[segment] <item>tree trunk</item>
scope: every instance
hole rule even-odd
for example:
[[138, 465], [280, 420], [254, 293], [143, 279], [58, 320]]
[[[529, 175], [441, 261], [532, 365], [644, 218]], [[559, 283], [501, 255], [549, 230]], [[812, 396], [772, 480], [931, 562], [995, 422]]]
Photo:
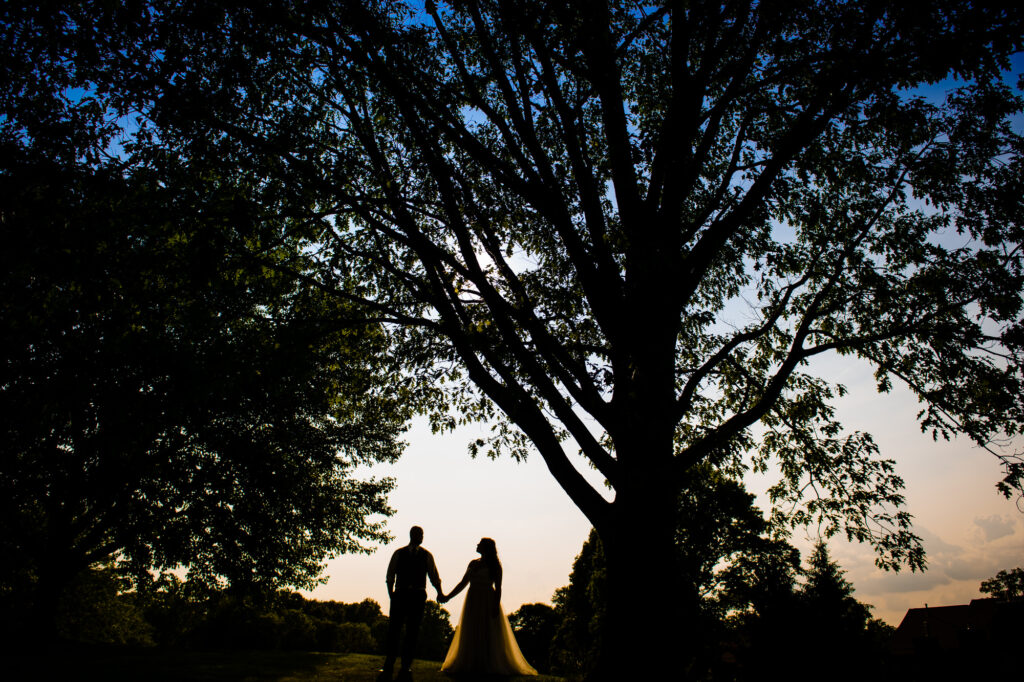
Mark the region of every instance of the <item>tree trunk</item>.
[[640, 487], [632, 494], [618, 494], [612, 517], [606, 527], [597, 529], [602, 541], [607, 569], [605, 624], [597, 668], [589, 678], [593, 680], [662, 679], [685, 680], [693, 678], [697, 647], [697, 603], [693, 586], [685, 584], [675, 545], [676, 496], [669, 481], [661, 481], [659, 491]]
[[59, 613], [65, 594], [74, 574], [59, 565], [40, 566], [37, 583], [34, 587], [27, 627], [24, 633], [27, 648], [46, 652], [60, 645]]

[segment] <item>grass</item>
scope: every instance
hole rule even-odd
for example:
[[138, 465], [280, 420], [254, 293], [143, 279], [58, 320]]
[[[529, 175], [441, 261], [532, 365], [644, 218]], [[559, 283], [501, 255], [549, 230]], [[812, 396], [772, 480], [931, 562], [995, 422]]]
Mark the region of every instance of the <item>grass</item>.
[[[51, 653], [45, 656], [21, 659], [20, 676], [7, 679], [24, 680], [74, 680], [81, 682], [374, 682], [383, 661], [383, 656], [351, 654], [262, 651], [240, 652], [207, 652], [148, 650], [130, 653], [125, 652]], [[478, 682], [469, 678], [448, 676], [439, 672], [440, 662], [416, 660], [412, 668], [415, 682]], [[562, 678], [543, 676], [533, 677], [497, 678], [503, 681], [561, 682]]]

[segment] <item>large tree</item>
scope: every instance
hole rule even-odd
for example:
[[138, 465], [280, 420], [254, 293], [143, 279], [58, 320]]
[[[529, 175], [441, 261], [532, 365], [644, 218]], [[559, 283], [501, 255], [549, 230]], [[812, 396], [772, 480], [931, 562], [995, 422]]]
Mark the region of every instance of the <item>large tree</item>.
[[[356, 299], [389, 325], [413, 376], [428, 380], [438, 425], [459, 418], [494, 420], [495, 433], [485, 450], [537, 453], [601, 536], [608, 564], [609, 664], [602, 669], [615, 680], [678, 665], [636, 653], [676, 650], [696, 619], [699, 595], [676, 571], [674, 508], [689, 476], [703, 466], [736, 469], [774, 467], [782, 474], [772, 497], [799, 522], [821, 517], [827, 528], [875, 545], [881, 565], [921, 567], [924, 558], [901, 505], [901, 482], [866, 433], [844, 431], [830, 404], [845, 389], [814, 373], [808, 363], [826, 353], [858, 358], [874, 366], [880, 391], [901, 380], [922, 400], [921, 425], [940, 435], [963, 433], [1004, 458], [1006, 494], [1021, 487], [1021, 460], [992, 446], [1021, 424], [1021, 140], [1009, 125], [1021, 99], [1002, 79], [1008, 57], [1021, 47], [1022, 10], [949, 0], [912, 7], [886, 2], [579, 3], [469, 0], [409, 7], [399, 2], [267, 3], [257, 10], [188, 2], [150, 2], [147, 11], [122, 10], [115, 21], [81, 20], [126, 100], [161, 130], [159, 142], [188, 159], [209, 159], [224, 172], [257, 174], [273, 207], [288, 199], [321, 266], [308, 280], [345, 300]], [[953, 78], [961, 85], [939, 103], [915, 94], [915, 88]], [[591, 485], [572, 463], [577, 451], [608, 480], [609, 491]], [[645, 632], [634, 623], [655, 623], [666, 609], [679, 614], [668, 627]], [[637, 595], [655, 575], [658, 595]], [[805, 507], [785, 505], [809, 494]]]
[[[794, 605], [794, 592], [800, 561], [799, 551], [788, 543], [788, 528], [772, 524], [754, 504], [754, 495], [746, 491], [741, 483], [705, 466], [692, 471], [677, 505], [675, 578], [693, 585], [701, 598], [698, 633], [688, 641], [688, 651], [675, 650], [676, 657], [696, 656], [695, 674], [716, 677], [715, 668], [721, 665], [723, 652], [731, 648], [735, 654], [736, 624], [752, 621], [756, 626], [766, 623], [759, 639], [777, 641], [791, 635], [796, 617], [786, 620]], [[553, 598], [560, 619], [557, 635], [551, 647], [562, 673], [593, 674], [599, 671], [605, 649], [613, 645], [614, 624], [609, 621], [605, 605], [608, 588], [607, 562], [600, 538], [592, 531], [573, 564], [568, 585], [557, 590]], [[655, 628], [657, 623], [645, 623], [642, 627]]]
[[[377, 381], [384, 357], [385, 335], [344, 303], [292, 277], [227, 252], [225, 246], [253, 220], [245, 177], [226, 178], [167, 163], [117, 143], [121, 126], [103, 98], [89, 92], [75, 55], [65, 58], [59, 45], [32, 39], [28, 26], [6, 26], [2, 41], [17, 58], [5, 63], [5, 91], [0, 103], [0, 327], [5, 350], [0, 372], [0, 517], [0, 606], [33, 612], [42, 628], [52, 629], [63, 589], [90, 566], [114, 560], [144, 581], [152, 570], [187, 569], [191, 579], [240, 589], [315, 585], [327, 555], [368, 549], [368, 543], [386, 539], [388, 480], [359, 480], [352, 475], [356, 465], [396, 459], [407, 411]], [[295, 240], [281, 239], [263, 253], [298, 269], [304, 256]]]

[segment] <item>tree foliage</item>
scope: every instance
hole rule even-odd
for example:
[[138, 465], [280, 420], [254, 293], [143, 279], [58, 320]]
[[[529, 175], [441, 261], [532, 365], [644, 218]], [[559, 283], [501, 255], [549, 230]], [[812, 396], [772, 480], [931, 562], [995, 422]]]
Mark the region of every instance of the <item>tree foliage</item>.
[[[797, 667], [802, 670], [826, 670], [836, 679], [852, 681], [869, 677], [887, 678], [892, 627], [870, 616], [871, 607], [853, 598], [854, 588], [843, 576], [844, 571], [831, 558], [823, 541], [816, 544], [808, 557], [806, 567], [801, 569], [798, 551], [783, 540], [762, 536], [760, 543], [749, 537], [742, 553], [718, 556], [717, 576], [701, 584], [706, 594], [698, 639], [689, 645], [697, 651], [695, 678], [753, 680], [783, 676]], [[593, 531], [575, 560], [568, 584], [555, 592], [554, 599], [559, 626], [551, 644], [552, 664], [556, 673], [574, 675], [591, 673], [601, 662], [601, 647], [608, 645], [609, 626], [603, 604], [608, 576], [600, 540]], [[696, 545], [679, 545], [682, 554], [702, 554], [709, 559], [721, 551]], [[661, 623], [634, 624], [635, 628], [654, 629]], [[663, 610], [663, 619], [674, 617]]]
[[574, 561], [567, 585], [555, 591], [552, 601], [559, 616], [559, 624], [552, 643], [551, 659], [556, 671], [562, 673], [583, 673], [593, 670], [605, 641], [605, 585], [607, 573], [599, 536], [592, 530]]
[[983, 594], [987, 594], [994, 598], [1001, 599], [1007, 601], [1024, 598], [1024, 568], [1018, 567], [1008, 571], [1001, 570], [993, 577], [983, 581], [979, 589]]
[[[533, 449], [601, 535], [609, 568], [608, 599], [622, 663], [641, 643], [626, 624], [635, 607], [627, 591], [643, 577], [630, 555], [639, 542], [657, 565], [673, 565], [677, 497], [696, 471], [777, 470], [772, 500], [795, 523], [810, 523], [873, 544], [884, 567], [923, 566], [923, 553], [903, 507], [902, 482], [867, 433], [844, 429], [831, 405], [846, 389], [814, 372], [812, 361], [827, 354], [858, 358], [874, 367], [881, 392], [900, 380], [922, 400], [921, 427], [942, 438], [961, 432], [999, 455], [1006, 467], [1003, 493], [1020, 492], [1023, 470], [1018, 454], [997, 445], [1018, 434], [1021, 423], [1021, 138], [1010, 126], [1022, 100], [1002, 76], [1024, 33], [1021, 10], [994, 3], [933, 2], [924, 9], [885, 2], [593, 3], [463, 1], [409, 6], [400, 2], [267, 3], [254, 10], [221, 3], [155, 0], [140, 7], [66, 10], [125, 111], [142, 112], [149, 140], [178, 158], [258, 181], [258, 203], [275, 215], [303, 216], [287, 226], [319, 264], [304, 277], [342, 300], [356, 300], [385, 323], [437, 428], [465, 419], [489, 420], [495, 431], [474, 450], [523, 456]], [[665, 599], [684, 610], [679, 623], [694, 622], [693, 584], [666, 587]], [[604, 476], [615, 497], [590, 484], [571, 463], [577, 451]], [[914, 90], [958, 78], [938, 103]], [[665, 632], [660, 647], [688, 638]]]
[[[136, 601], [125, 595], [131, 583], [109, 563], [96, 567], [92, 567], [76, 575], [66, 589], [57, 614], [57, 632], [62, 640], [90, 645], [150, 646], [154, 645], [154, 628], [145, 618], [144, 611]], [[0, 627], [5, 633], [12, 633], [26, 626], [24, 622], [10, 622], [11, 612], [0, 612], [4, 620]], [[17, 642], [19, 638], [8, 635], [5, 639], [5, 644]]]
[[351, 475], [356, 465], [396, 459], [407, 409], [378, 388], [386, 363], [384, 335], [345, 303], [301, 282], [302, 246], [293, 238], [278, 239], [261, 251], [265, 258], [288, 263], [294, 274], [271, 269], [226, 248], [236, 239], [258, 240], [254, 224], [267, 228], [246, 178], [183, 167], [126, 139], [112, 102], [91, 83], [89, 45], [73, 41], [66, 14], [47, 20], [42, 10], [4, 8], [18, 16], [3, 26], [5, 88], [0, 113], [0, 329], [6, 348], [0, 375], [0, 450], [0, 512], [5, 520], [0, 540], [0, 573], [5, 607], [33, 608], [52, 617], [64, 588], [89, 567], [115, 558], [144, 582], [153, 570], [184, 568], [195, 582], [229, 583], [237, 588], [316, 584], [325, 556], [360, 550], [388, 535], [378, 516], [391, 513], [386, 503], [390, 480], [358, 480]]
[[515, 633], [516, 641], [528, 662], [542, 674], [551, 671], [554, 642], [560, 620], [558, 611], [548, 604], [535, 603], [523, 605], [507, 617]]
[[[797, 617], [804, 624], [799, 638], [803, 652], [801, 656], [802, 664], [811, 669], [820, 670], [832, 667], [837, 660], [847, 661], [842, 670], [836, 672], [835, 679], [858, 680], [879, 675], [886, 667], [889, 656], [890, 643], [894, 628], [870, 616], [871, 607], [858, 601], [854, 596], [854, 587], [844, 578], [844, 570], [830, 557], [826, 543], [818, 541], [814, 547], [807, 562], [803, 584], [796, 593]], [[785, 659], [780, 666], [786, 670], [792, 663]]]
[[[265, 177], [277, 188], [272, 202], [316, 200], [308, 215], [321, 219], [310, 241], [321, 247], [317, 284], [368, 304], [385, 319], [400, 323], [410, 359], [449, 387], [434, 416], [443, 427], [453, 406], [461, 416], [509, 419], [482, 449], [537, 447], [566, 491], [600, 527], [612, 508], [568, 465], [566, 437], [621, 491], [666, 474], [676, 488], [692, 467], [705, 462], [762, 468], [774, 461], [784, 476], [773, 492], [779, 503], [819, 491], [795, 520], [824, 519], [854, 538], [874, 542], [885, 566], [922, 563], [898, 493], [902, 483], [866, 433], [843, 431], [829, 403], [845, 389], [805, 371], [809, 360], [829, 352], [861, 357], [876, 366], [880, 391], [901, 379], [923, 400], [922, 427], [941, 435], [963, 432], [987, 446], [1019, 425], [1019, 137], [1009, 127], [1020, 97], [1001, 80], [1007, 56], [1021, 41], [1018, 13], [946, 2], [924, 13], [859, 3], [642, 8], [623, 3], [581, 12], [554, 4], [458, 3], [410, 14], [398, 4], [300, 8], [283, 3], [261, 12], [171, 2], [126, 26], [154, 37], [132, 44], [134, 65], [120, 64], [148, 86], [133, 92], [133, 104], [161, 125], [161, 141], [194, 158], [215, 159], [227, 170]], [[938, 104], [908, 93], [908, 88], [954, 75], [969, 81]], [[1007, 453], [1006, 493], [1019, 485], [1017, 461]], [[232, 89], [220, 88], [241, 72], [249, 74]]]

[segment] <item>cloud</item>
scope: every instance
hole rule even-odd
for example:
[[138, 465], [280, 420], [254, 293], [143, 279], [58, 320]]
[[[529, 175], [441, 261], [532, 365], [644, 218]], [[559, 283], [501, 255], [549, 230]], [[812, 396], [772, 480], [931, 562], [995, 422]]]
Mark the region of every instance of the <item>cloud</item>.
[[856, 585], [858, 592], [869, 594], [905, 593], [930, 590], [938, 586], [947, 584], [951, 582], [950, 578], [942, 572], [930, 570], [929, 571], [912, 573], [907, 572], [893, 573], [880, 573], [864, 580]]
[[950, 543], [944, 540], [936, 533], [924, 527], [917, 528], [927, 553], [927, 570], [923, 573], [875, 574], [861, 578], [855, 585], [860, 591], [875, 594], [895, 594], [929, 590], [956, 582], [970, 581], [976, 585], [990, 577], [1020, 556], [1020, 547], [1015, 538], [1016, 523], [1015, 519], [995, 515], [987, 517], [979, 517], [974, 520], [979, 536], [984, 532], [985, 542], [979, 537], [967, 547]]
[[921, 539], [927, 554], [927, 570], [923, 572], [914, 572], [886, 573], [872, 570], [871, 575], [860, 578], [856, 584], [857, 590], [869, 594], [901, 594], [913, 592], [926, 591], [961, 580], [971, 580], [986, 577], [992, 564], [991, 558], [981, 559], [972, 552], [962, 546], [946, 542], [936, 533], [925, 527], [920, 526], [915, 529]]
[[980, 528], [983, 533], [985, 542], [989, 542], [1015, 533], [1015, 524], [1012, 519], [1002, 516], [993, 515], [986, 517], [978, 517], [974, 519], [974, 524]]
[[938, 560], [951, 560], [964, 554], [964, 548], [960, 546], [948, 543], [927, 528], [920, 526], [916, 528], [916, 530], [921, 539], [929, 560], [930, 565]]
[[998, 570], [1020, 565], [1023, 548], [1017, 528], [1023, 525], [1016, 518], [997, 515], [964, 520], [961, 528], [969, 532], [957, 538], [959, 545], [940, 537], [957, 529], [943, 529], [937, 532], [923, 526], [916, 526], [915, 531], [921, 538], [927, 553], [927, 570], [923, 572], [908, 572], [890, 573], [879, 570], [871, 562], [872, 556], [857, 545], [838, 543], [834, 555], [844, 569], [848, 569], [847, 577], [855, 586], [857, 600], [881, 606], [875, 614], [897, 623], [907, 608], [923, 606], [927, 602], [933, 605], [963, 604], [982, 595], [978, 591], [979, 582], [995, 575]]
[[1024, 565], [1022, 558], [1024, 555], [1024, 545], [1020, 542], [1016, 540], [1012, 540], [988, 549], [988, 553], [992, 560], [996, 566], [996, 570], [985, 578], [992, 577], [998, 570], [1011, 568]]
[[972, 557], [952, 560], [948, 563], [945, 573], [955, 580], [975, 580], [980, 581], [993, 575], [999, 570], [999, 564], [990, 555], [981, 557]]

